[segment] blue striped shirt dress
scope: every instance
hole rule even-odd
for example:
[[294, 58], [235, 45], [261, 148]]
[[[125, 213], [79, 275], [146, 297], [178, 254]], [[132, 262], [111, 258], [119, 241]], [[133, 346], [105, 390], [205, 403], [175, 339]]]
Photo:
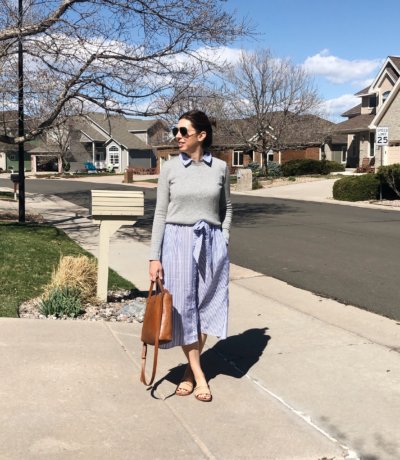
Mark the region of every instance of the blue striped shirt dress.
[[201, 162], [194, 162], [185, 154], [181, 153], [178, 157], [165, 163], [160, 174], [157, 195], [157, 203], [153, 224], [151, 260], [157, 259], [161, 261], [164, 272], [164, 286], [171, 292], [173, 299], [173, 341], [159, 346], [165, 348], [192, 344], [197, 342], [200, 333], [215, 336], [222, 339], [227, 337], [228, 317], [228, 302], [229, 264], [228, 243], [232, 212], [229, 188], [229, 173], [226, 163], [205, 153]]

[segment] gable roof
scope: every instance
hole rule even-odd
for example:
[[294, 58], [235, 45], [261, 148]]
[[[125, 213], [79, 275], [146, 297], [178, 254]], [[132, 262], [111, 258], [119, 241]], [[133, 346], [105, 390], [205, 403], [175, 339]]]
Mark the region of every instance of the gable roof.
[[373, 129], [377, 126], [379, 122], [390, 106], [393, 100], [398, 93], [400, 86], [400, 56], [388, 56], [371, 85], [355, 94], [357, 96], [365, 96], [375, 91], [371, 91], [385, 73], [393, 80], [394, 86], [385, 102], [380, 107], [376, 114], [361, 114], [361, 104], [350, 109], [341, 115], [349, 117], [349, 119], [338, 124], [337, 125], [335, 131], [345, 133], [358, 132]]
[[128, 149], [147, 149], [151, 147], [135, 135], [129, 132], [129, 128], [137, 127], [140, 123], [132, 123], [130, 119], [129, 122], [125, 117], [118, 115], [109, 115], [97, 113], [91, 113], [85, 117], [89, 122], [92, 121], [98, 126], [109, 139], [111, 138]]
[[151, 119], [147, 120], [128, 118], [121, 115], [111, 115], [103, 113], [93, 112], [74, 119], [74, 126], [82, 132], [81, 142], [95, 141], [104, 142], [108, 142], [112, 140], [128, 149], [147, 150], [153, 148], [134, 133], [146, 133], [152, 128], [161, 122], [159, 120]]
[[374, 88], [377, 84], [382, 76], [385, 72], [389, 74], [396, 84], [400, 74], [400, 57], [396, 56], [388, 56], [385, 61], [377, 75], [371, 84], [369, 88], [370, 89]]
[[332, 132], [336, 125], [332, 122], [315, 115], [308, 114], [292, 117], [281, 136], [280, 143], [282, 146], [288, 148], [293, 147], [317, 145], [321, 145]]
[[390, 56], [388, 57], [397, 69], [397, 70], [400, 74], [400, 57], [398, 56]]
[[367, 87], [356, 93], [355, 92], [355, 96], [359, 96], [368, 95], [369, 93], [370, 86]]
[[362, 105], [361, 103], [356, 106], [355, 106], [342, 114], [341, 116], [345, 117], [353, 117], [361, 114], [361, 109]]
[[340, 133], [348, 133], [364, 131], [369, 130], [369, 126], [373, 120], [375, 116], [374, 114], [361, 114], [356, 116], [337, 124], [335, 127], [335, 132]]
[[[388, 97], [378, 112], [374, 117], [374, 118], [371, 122], [371, 130], [377, 127], [382, 118], [390, 107], [394, 99], [398, 95], [400, 87], [400, 77], [399, 77], [393, 87]], [[388, 56], [396, 67], [400, 76], [400, 57], [392, 56]]]

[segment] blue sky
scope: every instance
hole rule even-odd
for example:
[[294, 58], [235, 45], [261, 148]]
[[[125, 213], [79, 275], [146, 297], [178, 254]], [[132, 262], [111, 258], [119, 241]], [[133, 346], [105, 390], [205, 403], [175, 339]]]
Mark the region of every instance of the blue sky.
[[325, 106], [328, 115], [336, 121], [341, 121], [338, 115], [359, 102], [353, 95], [371, 83], [387, 55], [400, 55], [399, 25], [400, 21], [400, 3], [396, 0], [338, 0], [334, 1], [320, 0], [227, 0], [224, 7], [229, 11], [237, 10], [238, 15], [247, 17], [255, 26], [260, 35], [254, 40], [248, 39], [239, 41], [230, 47], [235, 48], [244, 48], [249, 50], [259, 48], [269, 48], [276, 57], [290, 57], [296, 64], [304, 65], [314, 77], [322, 99], [326, 101]]

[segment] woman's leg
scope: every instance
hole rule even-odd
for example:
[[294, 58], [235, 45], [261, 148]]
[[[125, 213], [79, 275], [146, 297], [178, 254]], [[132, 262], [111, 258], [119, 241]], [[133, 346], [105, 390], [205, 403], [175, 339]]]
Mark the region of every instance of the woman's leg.
[[[187, 345], [182, 347], [188, 361], [188, 369], [190, 368], [195, 381], [197, 387], [208, 387], [206, 379], [203, 371], [201, 367], [200, 358], [201, 353], [203, 349], [207, 338], [207, 334], [200, 334], [199, 337], [199, 341], [193, 344]], [[208, 391], [198, 394], [198, 399], [202, 400], [207, 401], [211, 400], [211, 396]]]

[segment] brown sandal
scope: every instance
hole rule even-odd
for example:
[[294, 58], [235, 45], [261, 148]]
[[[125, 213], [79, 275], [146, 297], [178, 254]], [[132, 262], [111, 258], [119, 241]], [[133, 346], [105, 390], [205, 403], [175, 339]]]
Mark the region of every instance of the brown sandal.
[[194, 390], [194, 395], [196, 399], [202, 402], [211, 402], [212, 400], [212, 395], [209, 387], [206, 383], [206, 385], [201, 385], [197, 386]]
[[184, 373], [182, 380], [177, 387], [175, 391], [175, 394], [179, 396], [186, 396], [190, 395], [193, 391], [194, 387], [194, 379], [193, 374], [190, 368], [188, 367], [187, 367]]
[[180, 383], [177, 388], [176, 387], [175, 394], [178, 396], [186, 396], [190, 395], [193, 391], [194, 386], [193, 382], [187, 381], [186, 380], [181, 382]]

